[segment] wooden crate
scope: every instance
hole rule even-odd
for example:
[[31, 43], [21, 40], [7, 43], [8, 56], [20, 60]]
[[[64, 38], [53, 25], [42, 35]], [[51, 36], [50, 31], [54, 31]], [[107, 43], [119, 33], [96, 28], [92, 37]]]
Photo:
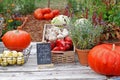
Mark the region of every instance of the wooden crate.
[[[75, 53], [73, 48], [72, 50], [68, 51], [51, 51], [52, 55], [52, 63], [74, 63], [75, 61]], [[43, 36], [42, 41], [44, 42], [48, 42], [47, 41], [45, 38], [46, 30], [51, 27], [52, 27], [54, 26], [50, 24], [46, 24], [44, 25]], [[57, 26], [62, 26], [60, 25], [54, 25]]]

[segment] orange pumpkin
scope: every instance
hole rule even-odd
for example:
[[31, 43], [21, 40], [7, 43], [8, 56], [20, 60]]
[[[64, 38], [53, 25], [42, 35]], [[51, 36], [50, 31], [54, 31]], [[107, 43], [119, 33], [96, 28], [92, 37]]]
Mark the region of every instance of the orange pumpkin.
[[35, 10], [34, 13], [34, 17], [39, 20], [42, 20], [43, 18], [43, 10], [40, 8], [39, 8]]
[[21, 30], [11, 30], [13, 31], [9, 31], [4, 34], [2, 38], [3, 43], [5, 46], [7, 48], [11, 50], [21, 51], [28, 47], [31, 41], [31, 39], [30, 34], [25, 31]]
[[102, 44], [97, 46], [96, 46], [91, 50], [90, 51], [88, 55], [88, 61], [89, 65], [95, 72], [106, 75], [120, 75], [120, 46], [116, 46], [111, 44]]

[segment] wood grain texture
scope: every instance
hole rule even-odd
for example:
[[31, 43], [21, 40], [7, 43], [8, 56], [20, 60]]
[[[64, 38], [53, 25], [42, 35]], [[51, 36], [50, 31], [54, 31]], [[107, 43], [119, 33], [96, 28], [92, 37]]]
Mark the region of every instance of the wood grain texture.
[[[107, 80], [107, 77], [106, 76], [95, 73], [91, 68], [86, 66], [82, 66], [76, 61], [75, 63], [63, 64], [54, 64], [54, 67], [50, 68], [39, 69], [37, 63], [36, 48], [36, 43], [31, 43], [32, 47], [33, 45], [32, 50], [30, 56], [27, 63], [21, 66], [10, 66], [4, 67], [0, 66], [0, 80], [44, 80], [42, 79], [51, 80], [62, 80], [60, 79], [65, 80]], [[0, 43], [0, 47], [2, 45], [3, 47], [2, 43]]]

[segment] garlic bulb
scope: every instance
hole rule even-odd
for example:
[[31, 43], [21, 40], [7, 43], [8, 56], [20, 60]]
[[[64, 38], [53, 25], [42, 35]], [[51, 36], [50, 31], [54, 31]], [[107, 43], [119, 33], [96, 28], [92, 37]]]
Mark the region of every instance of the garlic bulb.
[[50, 35], [48, 40], [53, 41], [54, 41], [58, 38], [56, 36], [52, 36]]
[[64, 37], [68, 36], [69, 33], [67, 29], [63, 29], [62, 36], [63, 34], [63, 38]]
[[65, 37], [61, 34], [60, 34], [58, 35], [57, 36], [58, 39], [64, 38]]

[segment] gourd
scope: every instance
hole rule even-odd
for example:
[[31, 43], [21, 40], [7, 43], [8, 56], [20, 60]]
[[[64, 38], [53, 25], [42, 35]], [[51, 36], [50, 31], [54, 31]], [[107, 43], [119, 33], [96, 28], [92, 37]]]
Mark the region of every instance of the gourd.
[[95, 72], [106, 75], [120, 75], [120, 46], [116, 46], [113, 44], [114, 45], [110, 44], [102, 44], [97, 46], [96, 46], [91, 50], [90, 51], [88, 57], [88, 61], [89, 65]]
[[2, 40], [2, 41], [6, 48], [10, 49], [11, 50], [21, 51], [28, 47], [31, 41], [31, 37], [30, 34], [25, 31], [21, 30], [12, 30], [7, 32], [3, 35]]
[[23, 52], [11, 51], [6, 50], [4, 51], [0, 54], [0, 65], [2, 66], [15, 65], [15, 64], [18, 65], [23, 65], [25, 62], [25, 58]]

